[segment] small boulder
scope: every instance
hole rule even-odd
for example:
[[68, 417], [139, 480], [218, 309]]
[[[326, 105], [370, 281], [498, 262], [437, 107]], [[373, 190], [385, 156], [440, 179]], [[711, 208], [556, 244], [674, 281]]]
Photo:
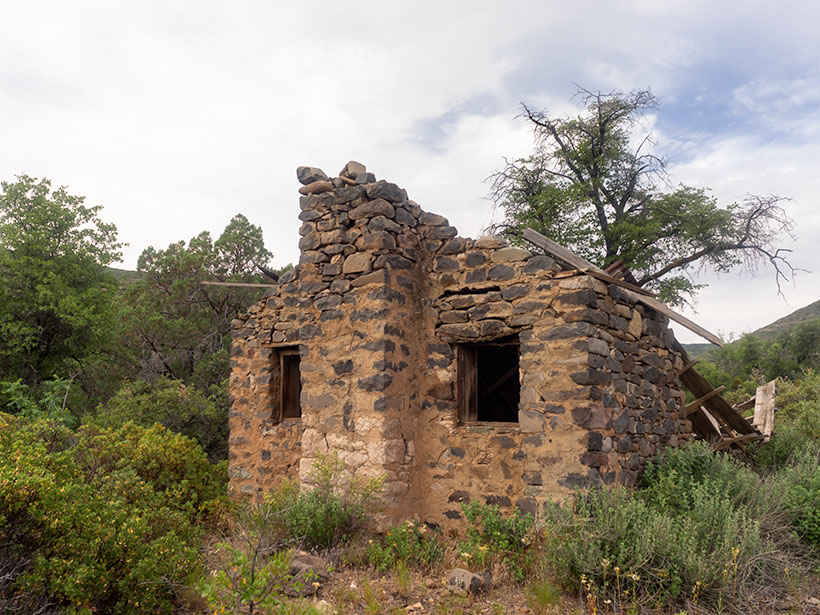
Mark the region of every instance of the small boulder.
[[318, 194], [331, 191], [334, 189], [334, 185], [330, 181], [324, 180], [318, 180], [304, 185], [299, 189], [299, 193], [305, 195], [314, 194]]
[[322, 587], [330, 577], [327, 564], [322, 558], [303, 551], [296, 551], [290, 566], [289, 573], [292, 579], [285, 588], [283, 593], [292, 597], [318, 595]]
[[297, 178], [300, 183], [304, 185], [307, 185], [317, 181], [328, 180], [328, 176], [319, 168], [307, 166], [299, 166], [297, 169]]
[[357, 175], [362, 173], [366, 173], [366, 169], [365, 165], [356, 161], [350, 160], [340, 172], [339, 174], [341, 177], [345, 177], [355, 179]]
[[478, 575], [469, 571], [459, 568], [455, 568], [447, 575], [447, 583], [448, 587], [461, 589], [473, 594], [477, 594], [489, 590], [490, 578], [489, 573], [485, 573], [484, 577]]

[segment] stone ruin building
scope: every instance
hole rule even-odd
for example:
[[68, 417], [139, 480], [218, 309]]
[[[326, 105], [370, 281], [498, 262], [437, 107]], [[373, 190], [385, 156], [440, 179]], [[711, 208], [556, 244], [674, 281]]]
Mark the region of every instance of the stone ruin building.
[[580, 270], [564, 271], [552, 257], [513, 247], [494, 237], [464, 238], [440, 215], [424, 211], [397, 185], [378, 180], [359, 163], [349, 162], [337, 178], [328, 179], [320, 169], [300, 166], [300, 261], [247, 314], [233, 322], [229, 472], [232, 492], [250, 495], [273, 487], [284, 477], [305, 480], [316, 457], [335, 450], [350, 472], [362, 477], [385, 476], [385, 519], [393, 521], [414, 517], [433, 523], [451, 523], [461, 517], [460, 503], [475, 500], [534, 513], [549, 498], [561, 498], [576, 488], [604, 484], [633, 485], [644, 462], [660, 447], [675, 446], [693, 435], [677, 375], [685, 366], [665, 316], [635, 299], [635, 295]]

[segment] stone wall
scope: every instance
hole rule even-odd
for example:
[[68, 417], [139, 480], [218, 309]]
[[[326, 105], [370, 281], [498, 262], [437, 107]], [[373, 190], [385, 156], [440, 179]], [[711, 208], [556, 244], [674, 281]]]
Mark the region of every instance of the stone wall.
[[[363, 477], [385, 475], [388, 521], [415, 515], [430, 522], [453, 522], [461, 516], [459, 503], [475, 499], [534, 512], [548, 497], [561, 497], [576, 487], [604, 483], [633, 484], [644, 461], [660, 446], [675, 445], [688, 437], [692, 427], [678, 415], [684, 398], [676, 383], [682, 360], [673, 351], [665, 317], [631, 301], [620, 289], [583, 274], [564, 272], [548, 257], [510, 246], [495, 238], [462, 239], [444, 217], [425, 212], [394, 184], [379, 181], [360, 164], [351, 162], [332, 181], [316, 168], [300, 167], [301, 257], [298, 267], [284, 276], [266, 299], [234, 323], [230, 472], [232, 490], [247, 492], [270, 488], [283, 476], [300, 476], [304, 483], [317, 456], [336, 450], [350, 472]], [[516, 334], [520, 343], [518, 423], [460, 423], [457, 396], [457, 345], [491, 340]], [[302, 419], [276, 424], [278, 375], [277, 348], [297, 346], [301, 355]]]

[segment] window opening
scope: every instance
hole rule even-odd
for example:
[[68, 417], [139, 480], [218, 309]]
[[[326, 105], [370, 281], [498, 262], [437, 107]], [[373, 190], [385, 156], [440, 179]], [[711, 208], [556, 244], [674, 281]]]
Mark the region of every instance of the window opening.
[[300, 356], [298, 347], [293, 348], [283, 348], [278, 351], [280, 382], [279, 410], [280, 420], [291, 418], [301, 418], [300, 398], [301, 390], [300, 365]]
[[461, 422], [518, 422], [518, 409], [520, 397], [519, 366], [520, 347], [517, 336], [480, 344], [462, 345], [458, 348], [459, 392], [459, 414]]

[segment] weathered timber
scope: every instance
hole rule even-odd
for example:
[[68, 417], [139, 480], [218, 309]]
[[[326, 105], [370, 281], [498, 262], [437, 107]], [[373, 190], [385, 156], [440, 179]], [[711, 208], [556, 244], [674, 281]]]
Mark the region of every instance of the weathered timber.
[[[590, 273], [594, 272], [599, 275], [606, 276], [611, 283], [622, 282], [618, 285], [627, 284], [608, 275], [602, 270], [591, 263], [562, 246], [550, 240], [534, 230], [528, 228], [523, 231], [523, 237], [538, 247], [543, 249], [560, 261], [576, 269], [588, 269]], [[635, 301], [639, 301], [691, 330], [711, 342], [721, 347], [723, 343], [719, 337], [653, 298], [625, 288], [626, 293]]]

